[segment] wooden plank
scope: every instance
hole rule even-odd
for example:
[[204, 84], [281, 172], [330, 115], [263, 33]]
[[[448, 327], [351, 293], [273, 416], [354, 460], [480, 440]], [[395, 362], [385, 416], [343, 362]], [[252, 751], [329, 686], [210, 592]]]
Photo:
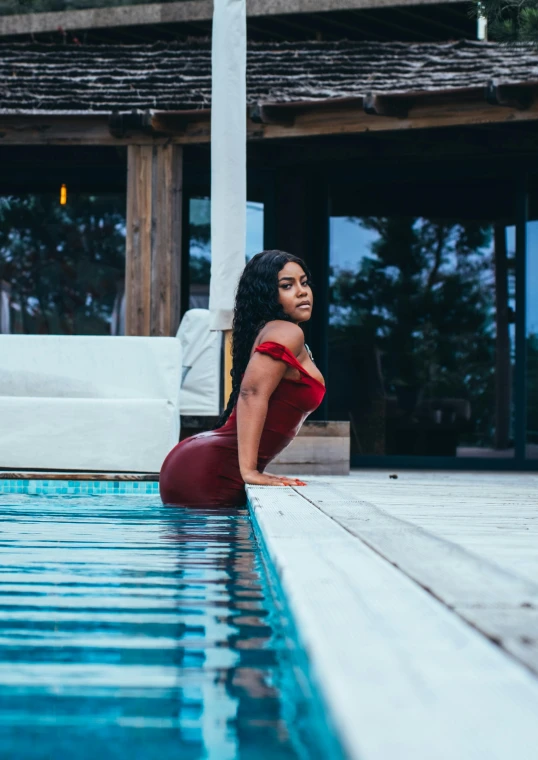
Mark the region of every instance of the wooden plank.
[[[134, 142], [133, 137], [123, 138], [116, 138], [111, 135], [108, 124], [108, 114], [97, 115], [50, 115], [37, 113], [33, 115], [0, 116], [0, 145], [101, 145], [127, 145]], [[135, 141], [152, 143], [151, 137]]]
[[179, 325], [181, 309], [180, 296], [182, 201], [182, 147], [174, 144], [161, 146], [153, 146], [152, 245], [151, 260], [150, 335], [167, 337], [175, 335]]
[[455, 543], [395, 516], [371, 502], [347, 495], [338, 488], [326, 483], [316, 483], [300, 490], [301, 494], [323, 512], [371, 547], [449, 606], [507, 606], [538, 605], [538, 584], [522, 579], [489, 561], [477, 556]]
[[[365, 113], [362, 98], [345, 101], [324, 101], [281, 106], [280, 110], [289, 112], [286, 122], [275, 120], [270, 123], [261, 123], [247, 118], [247, 139], [255, 141], [321, 135], [358, 134], [364, 132], [377, 132], [505, 122], [534, 121], [538, 119], [538, 103], [536, 99], [528, 109], [491, 105], [486, 102], [481, 91], [460, 93], [456, 91], [447, 93], [427, 93], [417, 97], [410, 93], [407, 103], [407, 117], [370, 113]], [[199, 121], [189, 118], [187, 123], [181, 114], [161, 113], [154, 116], [156, 126], [168, 131], [173, 140], [186, 144], [210, 141], [210, 126], [206, 117]], [[277, 113], [277, 106], [272, 106], [273, 113]]]
[[[443, 536], [437, 535], [408, 521], [394, 516], [374, 504], [350, 495], [341, 487], [317, 483], [304, 488], [301, 493], [323, 512], [360, 539], [479, 630], [506, 650], [516, 656], [527, 666], [538, 671], [538, 638], [536, 634], [536, 611], [538, 607], [538, 583], [519, 577], [516, 573], [474, 553]], [[505, 635], [503, 616], [511, 620], [509, 635]]]
[[128, 149], [126, 243], [126, 335], [150, 335], [150, 292], [152, 225], [152, 178], [153, 150], [152, 146], [131, 145]]
[[172, 336], [176, 334], [180, 317], [181, 229], [182, 199], [182, 146], [170, 145], [131, 145], [128, 149], [126, 272], [126, 334], [134, 335]]
[[417, 99], [409, 109], [407, 118], [402, 118], [367, 114], [360, 108], [346, 108], [340, 103], [332, 107], [320, 108], [310, 107], [296, 114], [294, 122], [290, 127], [277, 124], [248, 124], [248, 139], [281, 139], [287, 137], [303, 137], [311, 135], [350, 134], [365, 132], [397, 131], [408, 129], [420, 129], [461, 125], [475, 125], [489, 123], [532, 121], [538, 119], [538, 105], [535, 101], [528, 110], [489, 105], [477, 97], [433, 96]]
[[254, 518], [283, 585], [316, 678], [349, 757], [364, 760], [432, 760], [492, 760], [533, 759], [538, 738], [538, 683], [531, 673], [509, 657], [390, 564], [292, 489], [247, 487]]
[[491, 631], [491, 638], [501, 644], [505, 650], [524, 663], [535, 672], [538, 672], [538, 609], [522, 608], [515, 608], [487, 609], [470, 607], [472, 608], [458, 608], [458, 613], [478, 629]]
[[372, 503], [390, 513], [438, 535], [534, 583], [538, 577], [538, 506], [536, 500], [538, 476], [532, 473], [459, 472], [400, 472], [397, 480], [388, 479], [390, 471], [364, 472], [346, 480], [338, 480], [339, 491]]
[[[529, 108], [523, 109], [488, 104], [478, 92], [460, 94], [456, 93], [434, 94], [417, 97], [409, 106], [407, 117], [368, 114], [363, 111], [361, 98], [355, 103], [330, 102], [298, 104], [294, 113], [294, 118], [286, 123], [256, 123], [247, 117], [247, 139], [256, 141], [325, 135], [336, 135], [496, 123], [511, 123], [538, 120], [538, 102], [536, 98]], [[93, 145], [166, 144], [170, 141], [177, 144], [202, 144], [210, 142], [210, 118], [207, 112], [198, 117], [190, 113], [157, 113], [152, 118], [156, 134], [139, 134], [116, 138], [109, 133], [108, 116], [50, 116], [44, 115], [0, 116], [0, 145], [40, 145], [47, 144], [70, 145]]]

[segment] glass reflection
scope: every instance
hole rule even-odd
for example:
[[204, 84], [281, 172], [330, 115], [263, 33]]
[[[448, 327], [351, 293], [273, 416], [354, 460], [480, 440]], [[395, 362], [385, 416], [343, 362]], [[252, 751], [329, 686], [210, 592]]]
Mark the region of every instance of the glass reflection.
[[0, 333], [73, 334], [124, 334], [125, 226], [125, 194], [73, 194], [69, 193], [66, 205], [60, 205], [58, 195], [48, 194], [0, 197]]
[[526, 457], [532, 459], [538, 459], [538, 297], [538, 221], [532, 220], [527, 223], [527, 228], [526, 297], [526, 339], [527, 360], [526, 375], [527, 387], [527, 436]]
[[[211, 241], [210, 226], [211, 206], [210, 199], [206, 197], [191, 197], [189, 203], [189, 308], [208, 308], [209, 302], [209, 288], [211, 261]], [[264, 204], [252, 201], [247, 201], [246, 218], [246, 256], [247, 260], [257, 253], [263, 250], [264, 230]]]
[[[505, 228], [481, 221], [408, 216], [332, 217], [331, 242], [329, 389], [338, 387], [338, 394], [329, 392], [329, 418], [351, 420], [352, 453], [366, 455], [487, 456], [512, 456], [511, 425], [512, 408], [510, 383], [513, 361], [513, 263], [509, 253]], [[502, 346], [498, 339], [499, 325], [503, 332]], [[502, 368], [495, 363], [501, 357]]]

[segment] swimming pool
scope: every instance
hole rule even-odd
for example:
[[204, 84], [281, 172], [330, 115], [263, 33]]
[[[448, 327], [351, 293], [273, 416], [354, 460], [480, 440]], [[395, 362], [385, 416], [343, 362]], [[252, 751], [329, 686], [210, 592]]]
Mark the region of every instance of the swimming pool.
[[104, 483], [0, 480], [2, 531], [0, 558], [0, 757], [20, 760], [60, 758], [197, 759], [248, 759], [338, 758], [341, 753], [312, 684], [306, 662], [276, 583], [267, 570], [246, 509], [225, 510], [165, 508], [160, 503], [155, 483]]

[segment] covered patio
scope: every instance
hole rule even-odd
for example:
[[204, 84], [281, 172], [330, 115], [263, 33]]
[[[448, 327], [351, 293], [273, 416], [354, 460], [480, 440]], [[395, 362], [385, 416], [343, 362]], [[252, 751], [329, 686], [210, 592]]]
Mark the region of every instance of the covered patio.
[[[289, 250], [305, 259], [317, 285], [314, 318], [306, 338], [328, 383], [328, 398], [316, 415], [322, 420], [350, 420], [352, 464], [364, 466], [430, 466], [463, 467], [536, 468], [536, 409], [529, 390], [534, 388], [533, 318], [526, 289], [534, 287], [534, 255], [526, 255], [531, 222], [536, 217], [538, 88], [538, 58], [533, 50], [462, 41], [451, 43], [309, 42], [250, 44], [247, 71], [248, 198], [263, 219], [259, 245]], [[197, 203], [209, 205], [210, 85], [210, 45], [205, 41], [129, 46], [3, 44], [0, 64], [4, 85], [0, 113], [1, 193], [56, 192], [64, 182], [70, 193], [125, 193], [125, 271], [117, 292], [125, 293], [125, 333], [132, 335], [174, 335], [181, 316], [196, 299], [203, 299], [208, 284], [192, 265]], [[412, 248], [428, 244], [428, 259], [416, 277], [425, 283], [416, 307], [402, 289], [397, 300], [390, 295], [391, 272], [411, 261]], [[432, 320], [426, 306], [435, 290], [449, 285], [455, 275], [464, 287], [491, 293], [477, 308], [475, 302], [438, 304], [430, 344], [423, 328]], [[487, 262], [487, 282], [471, 282], [467, 273], [450, 270], [462, 245]], [[381, 220], [400, 224], [388, 247], [401, 258], [381, 261], [371, 276], [365, 269], [372, 248], [382, 242]], [[433, 233], [459, 239], [444, 251], [446, 276], [437, 262]], [[419, 356], [407, 342], [417, 333], [423, 346], [443, 344], [450, 366], [431, 349]], [[364, 314], [374, 314], [374, 299], [386, 323], [363, 328]], [[379, 339], [397, 323], [406, 323], [405, 335]], [[455, 361], [459, 347], [467, 345], [465, 357]], [[472, 314], [482, 313], [482, 322], [470, 322]], [[374, 290], [381, 271], [384, 288]]]

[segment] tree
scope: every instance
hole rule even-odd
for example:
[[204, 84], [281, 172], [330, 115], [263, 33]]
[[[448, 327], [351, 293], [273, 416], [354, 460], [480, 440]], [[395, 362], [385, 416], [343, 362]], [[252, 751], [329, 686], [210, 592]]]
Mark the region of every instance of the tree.
[[86, 195], [71, 196], [67, 205], [61, 207], [55, 194], [0, 197], [0, 279], [10, 284], [14, 330], [25, 333], [110, 334], [110, 318], [115, 300], [123, 285], [125, 264], [125, 197], [121, 195], [90, 196]]
[[482, 0], [475, 5], [476, 14], [485, 17], [488, 23], [489, 38], [503, 42], [522, 43], [538, 43], [538, 0]]
[[404, 387], [424, 398], [459, 398], [471, 401], [474, 420], [484, 442], [489, 439], [493, 425], [495, 362], [494, 284], [490, 225], [453, 220], [404, 217], [368, 217], [355, 220], [362, 228], [376, 232], [376, 238], [355, 271], [333, 270], [331, 290], [331, 338], [334, 348], [339, 344], [364, 354], [374, 347], [381, 357], [383, 390], [388, 395], [398, 395]]

